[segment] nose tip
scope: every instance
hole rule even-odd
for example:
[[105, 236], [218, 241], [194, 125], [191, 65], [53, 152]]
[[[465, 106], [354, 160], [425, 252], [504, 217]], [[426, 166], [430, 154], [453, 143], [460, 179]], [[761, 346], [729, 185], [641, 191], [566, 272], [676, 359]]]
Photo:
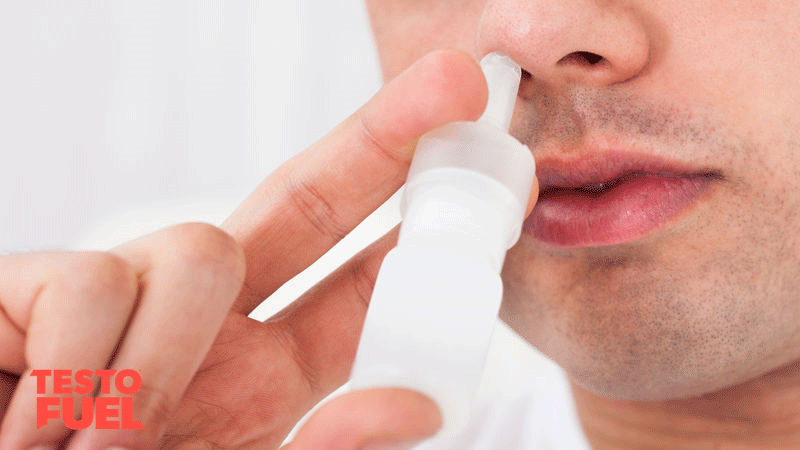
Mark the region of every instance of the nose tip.
[[634, 11], [605, 3], [586, 0], [567, 0], [556, 2], [549, 0], [488, 0], [479, 27], [479, 47], [487, 52], [498, 50], [512, 57], [531, 77], [549, 85], [580, 84], [597, 86], [610, 85], [627, 81], [641, 73], [649, 62], [650, 44], [647, 28]]

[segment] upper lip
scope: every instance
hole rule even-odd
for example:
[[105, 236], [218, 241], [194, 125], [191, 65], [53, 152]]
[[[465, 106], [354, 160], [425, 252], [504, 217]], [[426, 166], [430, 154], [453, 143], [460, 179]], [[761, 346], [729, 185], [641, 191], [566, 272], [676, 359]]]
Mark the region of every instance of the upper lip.
[[705, 167], [699, 167], [673, 160], [646, 154], [622, 152], [610, 152], [608, 153], [596, 153], [577, 159], [566, 159], [550, 157], [542, 157], [537, 159], [537, 168], [536, 173], [539, 183], [540, 192], [556, 189], [574, 189], [601, 184], [606, 184], [610, 185], [630, 177], [644, 175], [671, 177], [696, 177], [700, 176], [716, 178], [721, 177], [718, 171]]

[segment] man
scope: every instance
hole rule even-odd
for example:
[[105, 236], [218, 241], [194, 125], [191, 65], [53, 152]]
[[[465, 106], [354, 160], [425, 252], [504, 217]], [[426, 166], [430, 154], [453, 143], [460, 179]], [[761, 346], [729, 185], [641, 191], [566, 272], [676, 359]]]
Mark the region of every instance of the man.
[[[73, 434], [69, 448], [150, 448], [160, 440], [164, 448], [275, 448], [308, 407], [346, 380], [375, 273], [394, 236], [379, 240], [270, 322], [261, 325], [244, 316], [263, 298], [332, 245], [402, 183], [415, 140], [426, 131], [453, 120], [477, 119], [486, 100], [486, 87], [473, 58], [498, 50], [514, 58], [524, 70], [512, 133], [529, 146], [537, 161], [538, 201], [504, 267], [505, 293], [502, 317], [514, 330], [566, 369], [587, 440], [594, 449], [800, 449], [800, 302], [797, 297], [800, 151], [798, 52], [800, 5], [739, 0], [702, 2], [486, 0], [441, 1], [367, 0], [387, 84], [375, 98], [311, 148], [273, 173], [221, 227], [235, 239], [209, 226], [185, 225], [148, 236], [101, 255], [19, 255], [2, 258], [0, 296], [4, 309], [2, 369], [22, 378], [7, 377], [6, 391], [14, 391], [0, 433], [0, 448], [17, 449], [53, 445], [68, 437], [66, 428], [54, 422], [37, 431], [31, 406], [35, 401], [35, 383], [25, 370], [105, 366], [140, 369], [144, 387], [134, 398], [134, 412], [145, 430], [84, 430]], [[435, 433], [441, 421], [434, 403], [420, 395], [399, 389], [349, 393], [329, 403], [310, 418], [289, 449], [354, 449], [420, 439]]]

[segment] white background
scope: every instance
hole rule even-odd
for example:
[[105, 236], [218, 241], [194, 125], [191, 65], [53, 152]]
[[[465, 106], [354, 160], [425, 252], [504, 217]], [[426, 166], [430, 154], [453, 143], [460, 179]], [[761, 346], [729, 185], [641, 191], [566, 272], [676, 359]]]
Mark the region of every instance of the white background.
[[86, 0], [3, 2], [0, 11], [0, 148], [3, 170], [0, 179], [0, 249], [7, 252], [111, 244], [123, 237], [134, 236], [153, 227], [144, 216], [173, 216], [179, 220], [198, 219], [218, 221], [281, 161], [308, 145], [366, 100], [380, 86], [376, 59], [360, 0], [287, 2], [198, 0], [120, 0], [112, 2]]

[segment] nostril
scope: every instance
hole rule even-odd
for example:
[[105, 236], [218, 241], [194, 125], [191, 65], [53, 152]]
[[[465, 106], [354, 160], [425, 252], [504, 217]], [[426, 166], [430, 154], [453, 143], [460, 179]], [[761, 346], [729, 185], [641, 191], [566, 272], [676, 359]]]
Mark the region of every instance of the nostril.
[[579, 56], [583, 58], [588, 64], [593, 65], [597, 64], [598, 63], [604, 59], [602, 56], [589, 52], [577, 52]]
[[529, 80], [533, 78], [532, 74], [528, 71], [526, 69], [522, 68], [521, 73], [521, 81], [524, 82], [527, 80]]
[[577, 51], [579, 52], [574, 52], [567, 55], [560, 60], [559, 63], [566, 64], [573, 64], [594, 66], [604, 60], [603, 56], [594, 53], [583, 51]]

